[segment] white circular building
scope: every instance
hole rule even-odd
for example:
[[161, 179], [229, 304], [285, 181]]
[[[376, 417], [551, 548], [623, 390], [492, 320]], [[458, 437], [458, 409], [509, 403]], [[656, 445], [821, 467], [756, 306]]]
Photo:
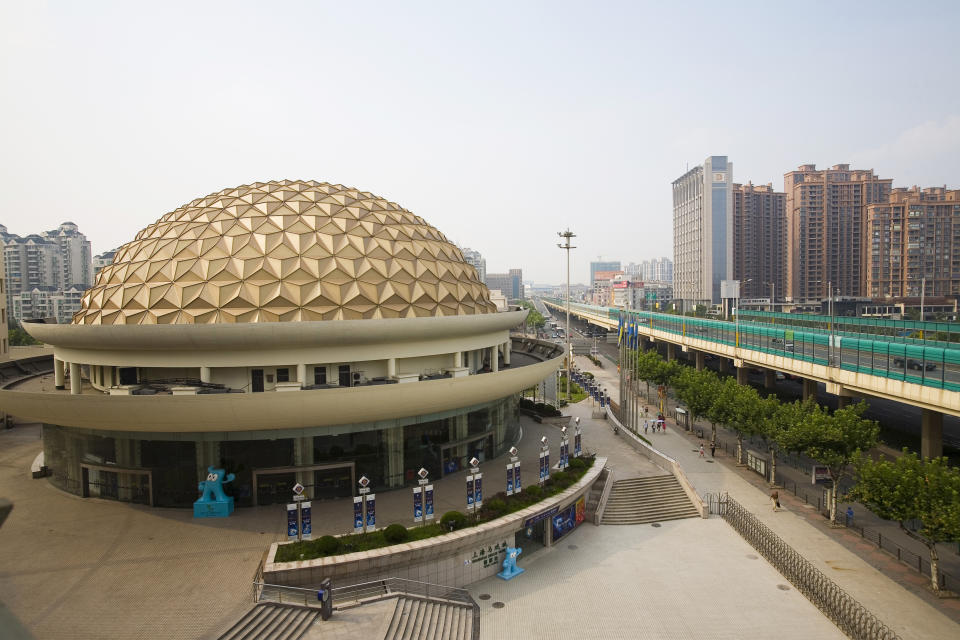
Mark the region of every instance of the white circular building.
[[471, 457], [491, 458], [510, 448], [518, 436], [518, 394], [558, 370], [562, 357], [561, 347], [509, 336], [525, 320], [526, 311], [498, 312], [474, 269], [439, 231], [395, 204], [358, 190], [312, 181], [276, 181], [228, 189], [194, 201], [160, 218], [118, 251], [112, 264], [101, 271], [70, 325], [26, 323], [28, 333], [54, 347], [54, 381], [46, 385], [37, 379], [0, 391], [0, 409], [43, 422], [44, 455], [54, 483], [67, 491], [163, 506], [191, 506], [209, 464], [227, 469], [238, 477], [228, 488], [239, 507], [287, 500], [292, 484], [300, 481], [314, 499], [350, 496], [361, 473], [381, 489], [414, 483], [416, 470], [425, 466], [435, 478], [463, 467]]

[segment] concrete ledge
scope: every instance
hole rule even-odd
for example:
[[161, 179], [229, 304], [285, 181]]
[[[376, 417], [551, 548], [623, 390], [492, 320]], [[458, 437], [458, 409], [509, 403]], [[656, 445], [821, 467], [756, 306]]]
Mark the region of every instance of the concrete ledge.
[[262, 572], [266, 583], [290, 586], [318, 585], [325, 577], [335, 581], [356, 583], [394, 577], [401, 577], [457, 587], [464, 586], [493, 575], [499, 570], [505, 546], [515, 546], [515, 534], [522, 529], [525, 520], [556, 507], [565, 508], [586, 495], [606, 464], [606, 458], [597, 457], [593, 465], [581, 479], [563, 492], [524, 509], [483, 524], [432, 538], [365, 551], [294, 562], [274, 562], [280, 543], [272, 543]]

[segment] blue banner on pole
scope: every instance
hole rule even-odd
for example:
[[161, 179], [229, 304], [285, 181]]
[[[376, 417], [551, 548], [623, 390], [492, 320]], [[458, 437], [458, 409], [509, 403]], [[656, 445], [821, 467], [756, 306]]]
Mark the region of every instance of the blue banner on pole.
[[474, 504], [474, 489], [473, 476], [471, 475], [466, 476], [467, 494], [466, 498], [467, 502], [467, 509], [472, 511]]
[[514, 464], [514, 493], [516, 494], [522, 492], [521, 474], [520, 463], [519, 461]]
[[513, 495], [514, 479], [514, 474], [513, 463], [506, 464], [506, 492], [508, 496]]
[[413, 490], [413, 502], [414, 522], [421, 522], [423, 518], [422, 495], [422, 487], [415, 487]]
[[370, 494], [366, 496], [367, 510], [367, 529], [374, 529], [376, 524], [375, 507], [375, 494]]
[[479, 473], [474, 476], [474, 501], [475, 508], [479, 509], [482, 505], [482, 473]]
[[288, 504], [287, 507], [288, 533], [288, 538], [297, 538], [298, 532], [297, 504]]
[[312, 535], [311, 502], [303, 502], [301, 508], [301, 521], [302, 539], [311, 539]]
[[434, 519], [434, 492], [433, 485], [427, 485], [424, 490], [425, 501], [425, 516], [426, 520], [430, 520]]
[[581, 453], [581, 434], [577, 433], [575, 436], [574, 455], [576, 457], [580, 457]]
[[544, 480], [548, 479], [550, 474], [550, 457], [549, 450], [546, 450], [544, 457]]
[[364, 521], [362, 512], [363, 496], [354, 497], [354, 529], [356, 533], [362, 531]]
[[539, 455], [539, 481], [541, 482], [545, 479], [544, 460], [544, 453], [541, 451]]

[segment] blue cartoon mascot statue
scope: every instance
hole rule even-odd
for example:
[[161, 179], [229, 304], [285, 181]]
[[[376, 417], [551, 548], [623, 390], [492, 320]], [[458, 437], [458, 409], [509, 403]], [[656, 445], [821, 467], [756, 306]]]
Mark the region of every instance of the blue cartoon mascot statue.
[[234, 510], [234, 497], [225, 495], [222, 484], [233, 481], [235, 477], [234, 473], [226, 474], [225, 469], [218, 469], [211, 465], [208, 469], [207, 479], [198, 483], [198, 490], [203, 492], [201, 496], [194, 504], [194, 518], [209, 517], [228, 517]]
[[522, 549], [517, 547], [508, 547], [506, 550], [506, 555], [502, 565], [504, 570], [496, 574], [504, 580], [509, 580], [518, 575], [524, 572], [524, 569], [517, 567], [517, 558], [522, 553]]

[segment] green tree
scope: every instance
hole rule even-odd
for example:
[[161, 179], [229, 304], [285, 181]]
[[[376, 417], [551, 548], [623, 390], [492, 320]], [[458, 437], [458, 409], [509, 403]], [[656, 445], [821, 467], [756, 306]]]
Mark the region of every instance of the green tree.
[[721, 382], [715, 373], [705, 369], [700, 371], [686, 366], [677, 377], [674, 385], [678, 398], [684, 403], [691, 415], [691, 419], [695, 421], [700, 418], [706, 417], [714, 397]]
[[744, 385], [737, 385], [737, 389], [734, 394], [734, 423], [726, 425], [737, 433], [737, 452], [738, 464], [743, 464], [743, 437], [762, 434], [766, 416], [763, 411], [765, 407], [759, 393], [752, 387]]
[[[939, 594], [937, 542], [960, 540], [960, 469], [949, 466], [946, 457], [921, 460], [914, 454], [904, 449], [903, 454], [893, 462], [884, 460], [876, 461], [861, 455], [855, 462], [857, 482], [848, 497], [865, 505], [882, 518], [895, 521], [907, 535], [922, 542], [928, 548], [931, 571], [931, 588]], [[907, 520], [919, 520], [922, 526], [915, 533], [904, 525]]]
[[24, 346], [39, 345], [43, 343], [35, 339], [23, 329], [18, 326], [8, 330], [8, 344], [11, 346]]
[[[740, 386], [734, 378], [729, 377], [722, 380], [717, 387], [710, 406], [705, 417], [710, 421], [712, 429], [711, 434], [711, 441], [716, 443], [716, 428], [718, 424], [733, 428], [738, 416], [738, 397]], [[738, 435], [738, 448], [741, 440]]]
[[807, 413], [816, 410], [816, 405], [814, 399], [809, 399], [804, 403], [798, 400], [791, 403], [782, 403], [772, 394], [762, 401], [761, 412], [763, 423], [762, 435], [766, 441], [771, 458], [771, 466], [770, 485], [776, 485], [776, 467], [779, 451], [786, 448], [781, 443], [787, 438], [786, 433], [796, 425], [803, 421]]
[[838, 410], [832, 414], [822, 406], [807, 412], [803, 419], [781, 435], [781, 446], [788, 450], [802, 452], [827, 468], [832, 481], [829, 496], [831, 524], [836, 525], [838, 490], [840, 480], [850, 475], [852, 461], [860, 452], [869, 450], [878, 444], [879, 426], [877, 422], [861, 417], [868, 405], [864, 402], [858, 402]]

